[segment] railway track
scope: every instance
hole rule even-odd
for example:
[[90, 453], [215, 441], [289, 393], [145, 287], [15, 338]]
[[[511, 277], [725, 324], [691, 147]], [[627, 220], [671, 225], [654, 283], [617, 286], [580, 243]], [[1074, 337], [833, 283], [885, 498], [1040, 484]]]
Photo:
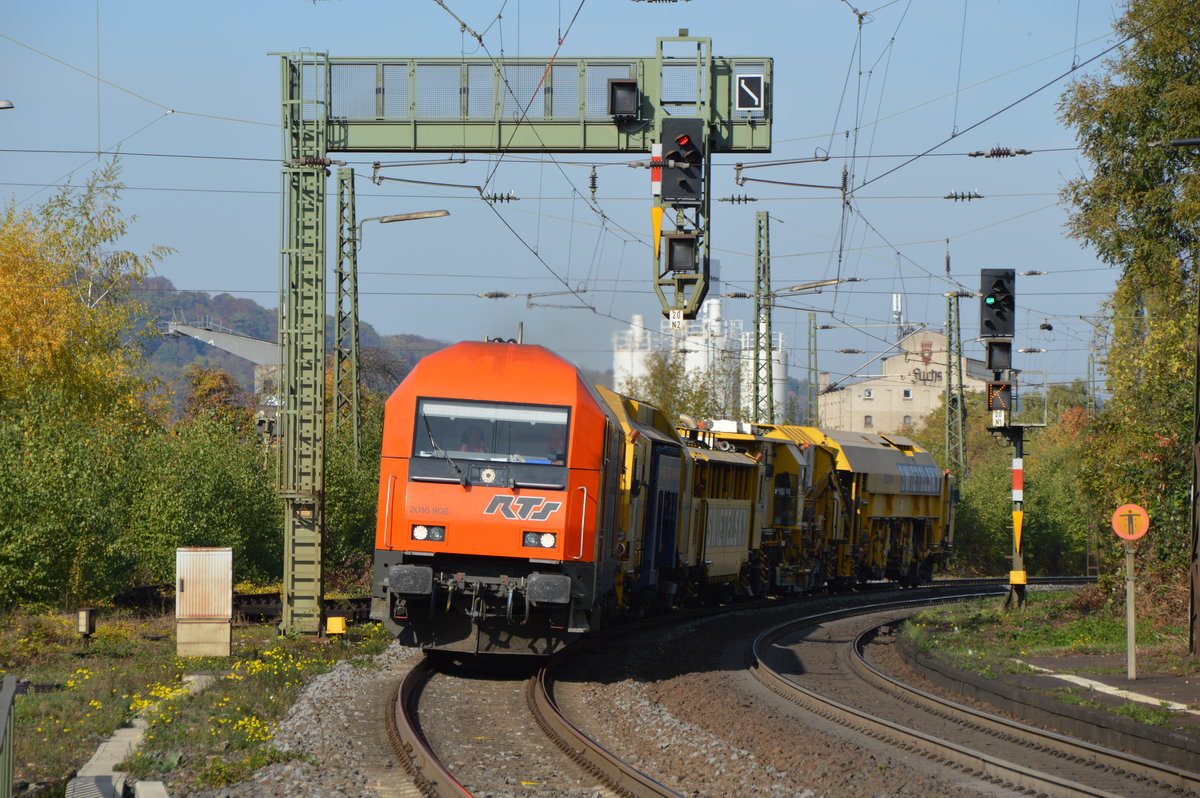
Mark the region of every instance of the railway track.
[[762, 633], [754, 643], [752, 669], [756, 678], [777, 694], [839, 724], [912, 753], [964, 770], [1003, 788], [1055, 796], [1197, 795], [1200, 791], [1200, 775], [1032, 727], [947, 700], [900, 682], [869, 661], [881, 644], [878, 632], [911, 612], [891, 604], [863, 614], [864, 610], [838, 611], [782, 624]]
[[[565, 656], [548, 663], [515, 667], [513, 659], [493, 660], [483, 669], [413, 653], [388, 679], [378, 680], [356, 698], [349, 730], [354, 749], [366, 757], [362, 770], [374, 792], [382, 796], [629, 795], [798, 794], [782, 790], [813, 783], [803, 765], [764, 767], [730, 787], [722, 780], [722, 758], [752, 760], [761, 747], [732, 739], [737, 727], [759, 726], [761, 713], [772, 709], [742, 696], [732, 698], [748, 715], [739, 721], [715, 703], [709, 711], [726, 725], [707, 737], [694, 726], [683, 731], [651, 729], [651, 736], [640, 736], [624, 724], [647, 706], [654, 716], [667, 716], [675, 686], [668, 680], [696, 660], [688, 647], [728, 652], [718, 670], [733, 675], [743, 667], [740, 653], [760, 629], [797, 614], [811, 615], [865, 597], [844, 595], [807, 601], [774, 601], [746, 612], [746, 605], [665, 615], [654, 623], [623, 627], [575, 657]], [[802, 720], [785, 720], [793, 751], [812, 751], [812, 728]], [[692, 771], [692, 759], [680, 764], [680, 756], [693, 756], [699, 738], [707, 748], [703, 757], [718, 764], [709, 772]], [[663, 685], [655, 694], [629, 701], [641, 686]], [[746, 785], [769, 783], [776, 781], [774, 793], [745, 790]], [[923, 604], [945, 586], [919, 592]], [[726, 686], [721, 686], [701, 695], [722, 698]], [[917, 591], [893, 592], [896, 596], [916, 600]], [[715, 631], [706, 624], [715, 622], [735, 632]], [[704, 707], [693, 695], [683, 703]], [[868, 600], [879, 601], [887, 594], [873, 593]], [[993, 583], [984, 588], [994, 595], [999, 588]], [[672, 652], [669, 663], [657, 652]], [[744, 682], [753, 681], [746, 671], [741, 671]], [[398, 760], [410, 776], [399, 773]], [[848, 761], [862, 762], [860, 752]], [[905, 752], [896, 759], [909, 762]]]
[[[559, 795], [675, 796], [680, 795], [623, 760], [569, 720], [555, 703], [554, 680], [580, 650], [576, 647], [542, 666], [514, 666], [511, 658], [492, 659], [477, 667], [467, 667], [445, 658], [427, 658], [413, 668], [398, 690], [392, 733], [397, 754], [423, 794], [433, 796], [498, 795], [510, 790]], [[621, 639], [658, 626], [708, 618], [746, 608], [742, 606], [669, 615], [644, 623], [622, 627], [605, 637], [607, 645], [618, 645]], [[574, 701], [573, 713], [587, 712]]]
[[536, 667], [531, 675], [508, 663], [491, 665], [502, 672], [483, 675], [477, 670], [425, 660], [414, 668], [398, 690], [394, 729], [397, 751], [416, 784], [425, 795], [453, 798], [521, 793], [563, 796], [674, 796], [678, 795], [628, 766], [566, 720], [555, 705], [552, 693], [552, 665]]

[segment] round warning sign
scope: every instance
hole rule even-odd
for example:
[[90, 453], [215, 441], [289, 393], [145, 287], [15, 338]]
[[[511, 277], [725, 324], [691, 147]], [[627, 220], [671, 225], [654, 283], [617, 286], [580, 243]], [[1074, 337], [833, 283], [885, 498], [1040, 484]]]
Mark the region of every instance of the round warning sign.
[[1125, 504], [1118, 508], [1112, 516], [1112, 527], [1118, 536], [1126, 540], [1136, 540], [1144, 536], [1149, 527], [1149, 519], [1146, 510], [1136, 504]]

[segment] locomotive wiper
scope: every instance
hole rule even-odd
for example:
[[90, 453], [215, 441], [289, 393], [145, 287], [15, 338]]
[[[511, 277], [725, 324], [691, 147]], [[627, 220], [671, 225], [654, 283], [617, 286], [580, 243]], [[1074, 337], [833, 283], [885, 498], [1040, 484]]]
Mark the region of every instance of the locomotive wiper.
[[459, 481], [462, 487], [467, 488], [468, 476], [447, 453], [444, 449], [438, 445], [432, 433], [431, 427], [428, 421], [426, 414], [422, 412], [421, 417], [426, 428], [430, 442], [434, 449], [434, 454], [439, 455], [445, 459], [459, 476]]

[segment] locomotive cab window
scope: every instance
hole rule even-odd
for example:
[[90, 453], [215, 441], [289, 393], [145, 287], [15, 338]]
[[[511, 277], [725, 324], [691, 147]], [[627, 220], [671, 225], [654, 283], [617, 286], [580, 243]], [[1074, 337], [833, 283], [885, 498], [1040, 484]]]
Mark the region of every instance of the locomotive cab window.
[[562, 465], [566, 461], [569, 413], [567, 408], [561, 407], [485, 402], [419, 399], [414, 436], [413, 458], [445, 458], [529, 464]]

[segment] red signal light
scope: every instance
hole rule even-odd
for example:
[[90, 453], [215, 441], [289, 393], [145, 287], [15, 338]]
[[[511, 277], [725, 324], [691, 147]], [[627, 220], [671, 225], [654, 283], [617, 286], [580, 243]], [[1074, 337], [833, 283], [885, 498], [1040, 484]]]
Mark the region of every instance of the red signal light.
[[691, 142], [690, 137], [686, 134], [682, 134], [676, 137], [676, 142], [679, 146], [684, 147], [688, 146]]

